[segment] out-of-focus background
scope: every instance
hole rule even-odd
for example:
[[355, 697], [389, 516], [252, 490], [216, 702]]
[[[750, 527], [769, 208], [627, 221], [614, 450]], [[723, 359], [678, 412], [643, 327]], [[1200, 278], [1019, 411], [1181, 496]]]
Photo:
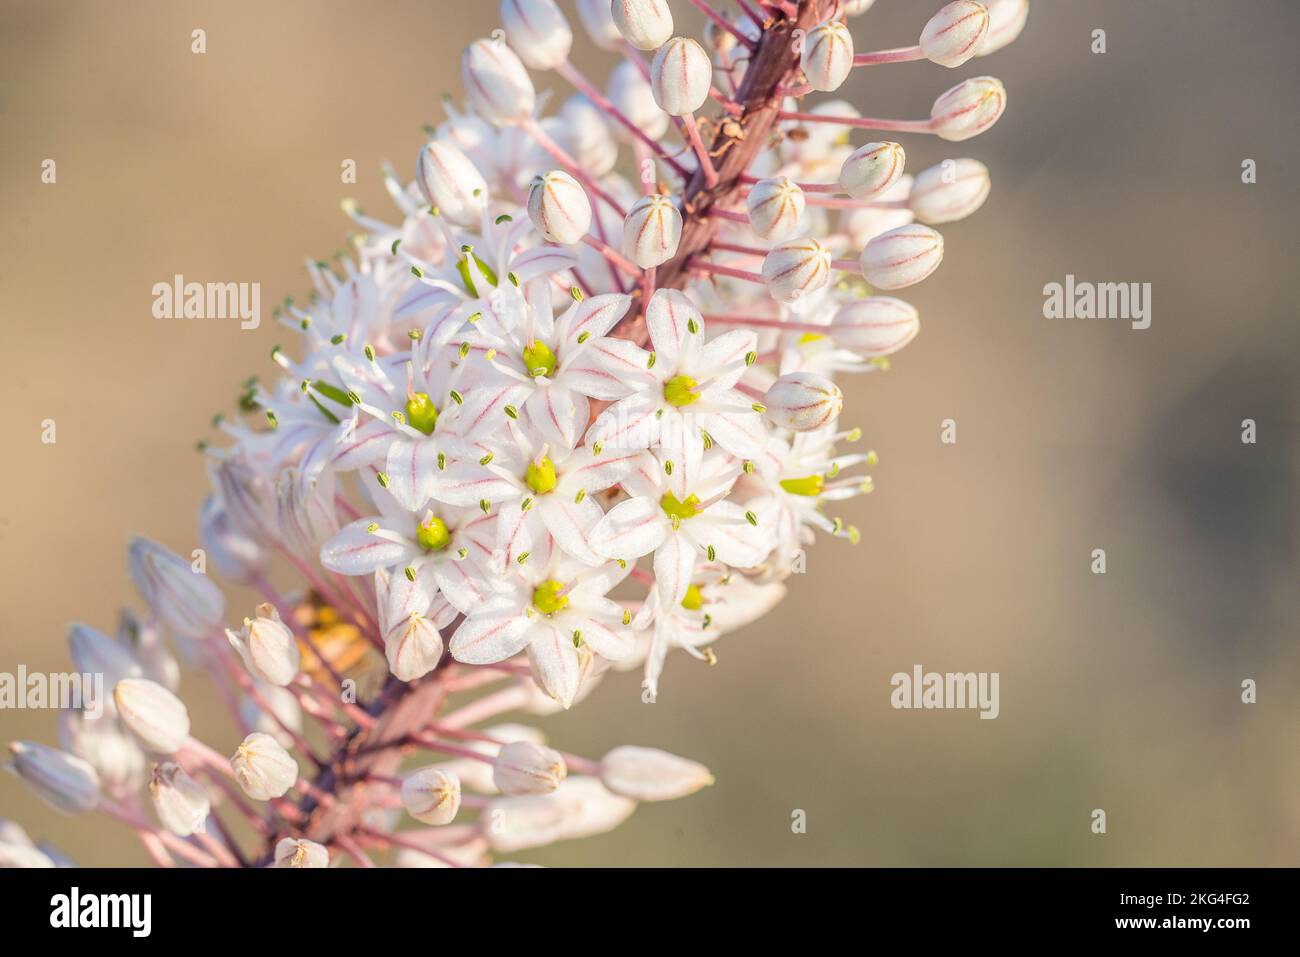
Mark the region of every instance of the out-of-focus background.
[[[945, 227], [947, 258], [934, 278], [902, 294], [921, 308], [922, 332], [886, 373], [850, 383], [845, 416], [880, 454], [875, 493], [842, 509], [863, 531], [862, 545], [820, 541], [784, 603], [762, 621], [719, 642], [717, 667], [671, 658], [657, 705], [640, 704], [636, 674], [614, 675], [580, 708], [542, 723], [567, 750], [597, 756], [617, 742], [656, 745], [707, 762], [719, 783], [684, 802], [644, 806], [615, 833], [519, 856], [546, 864], [757, 865], [1294, 865], [1300, 862], [1300, 724], [1296, 489], [1300, 399], [1294, 282], [1300, 7], [1288, 0], [1225, 4], [1211, 0], [1034, 0], [1027, 30], [1011, 48], [953, 70], [922, 62], [860, 70], [840, 93], [870, 116], [925, 117], [935, 96], [960, 79], [989, 72], [1006, 82], [1010, 105], [995, 129], [962, 145], [902, 136], [913, 171], [950, 157], [975, 156], [992, 169], [993, 195], [972, 219]], [[442, 2], [4, 2], [0, 7], [0, 412], [5, 454], [0, 476], [0, 670], [66, 670], [65, 623], [77, 619], [111, 631], [119, 605], [134, 601], [122, 547], [137, 532], [188, 553], [207, 479], [194, 445], [252, 372], [266, 374], [278, 327], [153, 320], [151, 286], [170, 277], [262, 283], [263, 305], [309, 288], [300, 262], [341, 249], [349, 225], [338, 209], [344, 196], [385, 211], [380, 161], [412, 170], [423, 123], [440, 121], [439, 94], [457, 89], [460, 47], [497, 26], [495, 5]], [[12, 776], [0, 774], [0, 810], [90, 865], [147, 860], [125, 828], [48, 811]], [[918, 663], [927, 670], [1000, 672], [1001, 716], [989, 722], [968, 711], [893, 711], [889, 677]], [[1043, 286], [1070, 273], [1081, 280], [1152, 283], [1153, 325], [1043, 318]], [[940, 1], [882, 0], [852, 27], [860, 51], [911, 44]], [[183, 687], [200, 735], [234, 746], [213, 697], [192, 674]], [[0, 737], [55, 741], [53, 713], [1, 711]], [[602, 79], [610, 64], [580, 39], [577, 63]], [[359, 183], [340, 184], [340, 162], [356, 159]], [[941, 420], [957, 421], [957, 444], [940, 443]], [[1092, 549], [1107, 550], [1107, 574], [1090, 572]], [[207, 54], [191, 54], [191, 30], [206, 30]], [[1245, 678], [1258, 681], [1258, 704], [1241, 703]], [[45, 418], [57, 420], [57, 444], [40, 443]], [[1094, 808], [1107, 811], [1107, 834], [1090, 832]], [[57, 184], [41, 184], [44, 159], [57, 160]], [[1258, 443], [1241, 443], [1244, 418], [1257, 421]], [[1258, 183], [1242, 184], [1241, 163], [1257, 162]], [[1094, 29], [1105, 29], [1107, 53], [1091, 53]], [[570, 92], [556, 76], [536, 76], [539, 87]], [[806, 811], [807, 833], [791, 833], [794, 811]], [[678, 1], [678, 16], [698, 34], [698, 20]]]

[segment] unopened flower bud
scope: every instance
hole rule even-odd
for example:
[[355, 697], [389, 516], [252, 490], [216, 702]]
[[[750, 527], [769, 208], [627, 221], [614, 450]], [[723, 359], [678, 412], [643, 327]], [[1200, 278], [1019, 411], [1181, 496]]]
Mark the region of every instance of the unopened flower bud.
[[904, 149], [900, 144], [886, 141], [869, 143], [857, 149], [844, 160], [838, 179], [839, 188], [853, 198], [862, 200], [875, 198], [895, 184], [904, 173], [906, 157]]
[[[666, 133], [671, 119], [658, 105], [651, 85], [634, 63], [624, 59], [611, 73], [606, 92], [607, 97], [614, 107], [650, 138], [657, 139]], [[612, 128], [619, 139], [630, 142], [635, 137], [621, 125], [616, 123]]]
[[555, 750], [526, 741], [519, 741], [504, 745], [496, 758], [493, 768], [493, 778], [495, 785], [504, 795], [532, 795], [549, 793], [555, 790], [567, 775], [567, 768], [562, 756]]
[[329, 864], [329, 851], [324, 845], [306, 839], [283, 838], [276, 845], [274, 854], [275, 868], [326, 868]]
[[612, 135], [605, 114], [583, 95], [575, 95], [566, 100], [555, 119], [556, 129], [554, 136], [567, 153], [574, 159], [579, 169], [598, 181], [612, 171], [618, 162], [618, 143]]
[[917, 311], [911, 304], [896, 298], [884, 296], [873, 296], [842, 305], [836, 313], [829, 327], [829, 334], [835, 343], [867, 358], [887, 356], [899, 350], [913, 339], [919, 331], [919, 319]]
[[916, 223], [890, 230], [875, 237], [867, 244], [860, 256], [860, 265], [864, 276], [872, 286], [889, 290], [902, 288], [922, 281], [937, 269], [943, 258], [944, 242], [942, 235], [926, 226]]
[[624, 252], [641, 268], [649, 268], [666, 262], [676, 254], [683, 227], [681, 214], [668, 197], [658, 193], [653, 193], [638, 200], [630, 209], [624, 222], [623, 237]]
[[37, 848], [29, 845], [11, 844], [0, 842], [0, 869], [19, 868], [53, 868], [57, 866], [54, 860]]
[[821, 243], [810, 236], [782, 243], [772, 248], [765, 257], [761, 269], [762, 275], [770, 295], [779, 302], [793, 302], [824, 287], [828, 283], [831, 269], [832, 253]]
[[535, 177], [530, 185], [527, 201], [527, 208], [531, 221], [544, 238], [551, 242], [567, 245], [577, 244], [589, 230], [592, 220], [592, 208], [585, 190], [572, 176], [562, 170], [553, 170]]
[[426, 767], [413, 772], [404, 778], [401, 787], [401, 800], [408, 814], [422, 823], [433, 825], [446, 825], [455, 818], [461, 803], [461, 782], [455, 773], [434, 767]]
[[12, 768], [38, 795], [55, 809], [68, 813], [78, 813], [90, 810], [97, 805], [100, 794], [100, 781], [97, 773], [89, 763], [81, 758], [38, 743], [14, 741], [8, 746], [12, 757]]
[[990, 23], [989, 12], [983, 4], [974, 0], [954, 0], [943, 7], [928, 21], [921, 34], [919, 42], [923, 55], [931, 61], [950, 68], [960, 66], [974, 56], [987, 35]]
[[761, 180], [752, 187], [747, 197], [747, 208], [751, 227], [756, 234], [765, 239], [779, 241], [797, 233], [806, 203], [802, 189], [789, 177], [780, 176]]
[[611, 11], [613, 21], [624, 38], [634, 47], [643, 51], [656, 50], [668, 41], [673, 31], [673, 19], [667, 0], [612, 0]]
[[839, 88], [852, 70], [854, 55], [853, 40], [847, 26], [840, 20], [829, 20], [818, 24], [808, 31], [803, 43], [801, 54], [801, 66], [810, 86], [817, 91], [830, 92]]
[[931, 128], [940, 138], [951, 141], [962, 141], [982, 133], [994, 124], [1003, 113], [1006, 103], [1006, 91], [1001, 81], [993, 77], [983, 76], [966, 80], [942, 94], [934, 103], [931, 113]]
[[507, 41], [527, 66], [539, 70], [553, 69], [567, 60], [573, 41], [572, 32], [564, 15], [552, 0], [501, 0], [500, 14]]
[[770, 387], [763, 399], [766, 417], [779, 427], [798, 432], [813, 431], [834, 421], [842, 411], [843, 395], [839, 387], [826, 377], [809, 371], [798, 371], [783, 375]]
[[986, 36], [977, 49], [977, 56], [986, 56], [1008, 45], [1018, 37], [1024, 28], [1029, 12], [1029, 0], [983, 0], [989, 14], [990, 22]]
[[82, 623], [75, 623], [69, 626], [68, 639], [71, 657], [76, 671], [85, 674], [102, 674], [105, 686], [114, 686], [120, 679], [128, 677], [142, 677], [144, 673], [142, 666], [127, 648], [107, 635]]
[[257, 700], [247, 695], [242, 695], [237, 706], [242, 726], [269, 734], [287, 748], [294, 746], [294, 739], [290, 732], [301, 733], [303, 726], [302, 709], [296, 696], [289, 689], [257, 681], [254, 686], [258, 696]]
[[178, 764], [167, 762], [155, 767], [148, 786], [149, 793], [157, 816], [164, 828], [181, 838], [205, 830], [205, 823], [210, 811], [210, 801], [206, 791]]
[[146, 780], [148, 761], [143, 751], [117, 718], [107, 711], [92, 717], [93, 712], [65, 709], [60, 712], [58, 723], [60, 745], [67, 751], [88, 761], [97, 772], [103, 791], [116, 799], [136, 793]]
[[384, 638], [385, 654], [392, 674], [402, 681], [412, 681], [432, 671], [443, 657], [444, 643], [439, 630], [430, 619], [421, 614], [413, 614], [396, 622], [389, 629]]
[[114, 690], [114, 700], [123, 723], [148, 752], [166, 755], [173, 754], [183, 746], [189, 736], [190, 724], [187, 708], [179, 698], [161, 685], [148, 679], [128, 678], [118, 682]]
[[488, 828], [486, 836], [495, 852], [506, 853], [540, 846], [560, 840], [593, 836], [611, 830], [627, 819], [637, 807], [635, 800], [611, 793], [599, 780], [589, 777], [573, 777], [566, 780], [553, 794], [498, 798], [490, 803], [485, 813], [487, 819], [500, 822], [500, 826]]
[[876, 0], [843, 0], [842, 5], [842, 11], [847, 16], [858, 16], [868, 11], [873, 5]]
[[254, 619], [245, 618], [242, 631], [238, 634], [227, 628], [226, 634], [230, 643], [239, 654], [248, 670], [261, 679], [273, 685], [287, 686], [299, 672], [301, 661], [297, 640], [290, 628], [284, 624], [274, 606], [267, 602], [257, 605]]
[[292, 755], [271, 736], [260, 732], [255, 732], [248, 735], [239, 746], [231, 759], [231, 764], [236, 780], [245, 793], [252, 799], [265, 801], [283, 796], [296, 782], [299, 774], [299, 768]]
[[617, 50], [624, 38], [613, 18], [610, 0], [577, 0], [578, 17], [592, 41], [598, 48], [609, 51]]
[[488, 200], [487, 184], [473, 163], [455, 146], [442, 140], [431, 140], [422, 147], [417, 160], [416, 181], [425, 200], [450, 222], [463, 226], [479, 225]]
[[991, 186], [989, 171], [984, 164], [974, 159], [964, 158], [953, 160], [947, 160], [918, 174], [908, 198], [909, 204], [917, 219], [926, 224], [940, 224], [960, 220], [970, 215], [980, 208], [988, 196]]
[[713, 69], [707, 53], [697, 41], [683, 37], [674, 37], [658, 49], [651, 65], [651, 86], [657, 103], [668, 114], [678, 116], [691, 114], [702, 106], [708, 98], [712, 82]]
[[633, 746], [621, 746], [607, 753], [600, 763], [600, 777], [605, 786], [614, 793], [640, 801], [662, 801], [684, 797], [714, 783], [714, 778], [704, 765], [658, 749]]
[[218, 496], [210, 495], [205, 500], [200, 510], [200, 538], [210, 561], [222, 579], [233, 584], [247, 584], [265, 565], [264, 553], [260, 545], [235, 525]]
[[518, 57], [505, 43], [496, 40], [480, 39], [470, 44], [463, 53], [461, 63], [463, 85], [472, 106], [477, 114], [497, 126], [515, 125], [531, 117], [535, 102], [535, 90], [525, 67]]
[[201, 637], [219, 626], [225, 607], [224, 596], [214, 583], [173, 552], [147, 539], [136, 538], [129, 545], [129, 568], [132, 579], [142, 597], [161, 621], [184, 639]]

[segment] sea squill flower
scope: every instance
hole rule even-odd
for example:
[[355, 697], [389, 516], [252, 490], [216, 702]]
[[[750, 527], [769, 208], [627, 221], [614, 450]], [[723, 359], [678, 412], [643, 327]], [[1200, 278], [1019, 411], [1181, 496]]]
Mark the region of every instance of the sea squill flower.
[[[716, 661], [716, 641], [769, 613], [814, 542], [838, 549], [863, 537], [836, 509], [874, 488], [875, 452], [852, 449], [862, 430], [844, 426], [843, 376], [882, 372], [919, 331], [917, 309], [887, 294], [929, 277], [941, 263], [945, 239], [931, 227], [974, 214], [990, 196], [990, 170], [973, 158], [943, 159], [913, 177], [904, 168], [918, 137], [961, 142], [991, 129], [1007, 106], [1006, 88], [992, 75], [960, 79], [920, 119], [866, 117], [851, 93], [855, 73], [923, 59], [954, 68], [1004, 47], [1024, 29], [1027, 0], [957, 0], [917, 14], [914, 46], [869, 50], [871, 0], [692, 3], [708, 23], [701, 37], [689, 36], [680, 0], [577, 0], [575, 25], [555, 0], [501, 0], [501, 30], [467, 43], [460, 57], [461, 88], [401, 168], [384, 167], [391, 217], [345, 202], [353, 252], [307, 266], [308, 295], [275, 311], [284, 338], [202, 443], [213, 490], [197, 507], [200, 546], [132, 540], [127, 560], [143, 609], [125, 611], [117, 632], [74, 624], [68, 642], [77, 669], [104, 675], [114, 694], [98, 718], [70, 711], [59, 718], [64, 751], [25, 741], [10, 744], [12, 770], [60, 811], [106, 815], [128, 827], [159, 866], [487, 866], [521, 851], [610, 831], [645, 801], [675, 800], [714, 782], [704, 765], [653, 747], [612, 746], [599, 761], [549, 743], [535, 723], [599, 693], [613, 669], [640, 669], [644, 699], [666, 701], [670, 660]], [[0, 821], [0, 863], [52, 867], [68, 858]], [[229, 708], [228, 722], [194, 722], [180, 692], [182, 663]], [[258, 594], [250, 617], [232, 620], [223, 584]], [[596, 82], [582, 71], [597, 50], [609, 55]]]

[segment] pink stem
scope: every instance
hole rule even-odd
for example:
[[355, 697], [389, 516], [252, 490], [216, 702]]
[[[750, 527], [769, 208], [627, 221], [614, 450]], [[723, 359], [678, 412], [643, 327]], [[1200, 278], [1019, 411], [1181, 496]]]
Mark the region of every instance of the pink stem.
[[697, 121], [693, 114], [687, 114], [683, 120], [690, 144], [696, 155], [705, 179], [706, 188], [713, 188], [720, 179], [699, 133]]
[[704, 260], [692, 257], [688, 264], [695, 270], [706, 273], [727, 276], [765, 285], [765, 281], [760, 274], [717, 264]]
[[585, 77], [570, 61], [566, 60], [556, 67], [556, 71], [573, 86], [637, 138], [641, 144], [675, 168], [679, 174], [685, 176], [687, 170], [667, 153], [663, 147], [623, 113], [596, 88]]
[[627, 273], [634, 278], [640, 279], [642, 270], [603, 241], [590, 234], [583, 234], [581, 241], [597, 251], [610, 262]]
[[535, 139], [541, 147], [562, 165], [592, 193], [604, 202], [621, 217], [626, 217], [626, 210], [588, 175], [567, 152], [542, 130], [535, 120], [527, 119], [520, 126]]
[[754, 42], [723, 17], [708, 3], [703, 0], [691, 0], [693, 5], [718, 26], [734, 36], [741, 44], [752, 50], [756, 47]]
[[808, 332], [826, 334], [830, 331], [828, 326], [820, 324], [761, 317], [736, 316], [713, 314], [705, 314], [703, 318], [707, 324], [756, 328], [767, 328], [778, 329], [791, 332]]
[[855, 128], [896, 132], [933, 133], [932, 120], [896, 120], [873, 118], [848, 118], [802, 112], [782, 112], [778, 113], [778, 119], [786, 121], [832, 123]]
[[914, 61], [926, 58], [919, 45], [907, 47], [868, 52], [854, 55], [853, 62], [854, 67], [891, 63]]

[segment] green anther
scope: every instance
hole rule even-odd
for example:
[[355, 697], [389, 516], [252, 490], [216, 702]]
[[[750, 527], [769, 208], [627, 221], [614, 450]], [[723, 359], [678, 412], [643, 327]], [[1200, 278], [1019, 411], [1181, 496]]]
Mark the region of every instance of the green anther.
[[401, 425], [406, 423], [406, 415], [401, 410], [396, 410], [391, 413], [391, 416], [395, 422]]
[[456, 390], [449, 390], [449, 397], [458, 405], [463, 404], [464, 400], [462, 395]]
[[598, 456], [601, 454], [603, 447], [603, 442], [597, 441], [592, 444], [592, 451], [593, 455]]
[[712, 622], [712, 616], [706, 613], [703, 618], [702, 624], [704, 628], [708, 628]]
[[832, 464], [830, 468], [827, 471], [825, 477], [828, 479], [833, 479], [839, 475], [841, 468], [840, 464], [837, 462]]
[[799, 341], [798, 339], [799, 344], [806, 344], [817, 341], [822, 340], [826, 338], [823, 334], [808, 332], [800, 336]]
[[860, 543], [861, 539], [861, 535], [859, 529], [855, 526], [851, 525], [846, 529], [848, 538], [851, 544], [856, 545]]
[[507, 277], [514, 286], [519, 287], [520, 283], [518, 277], [513, 272], [509, 272]]
[[464, 559], [468, 557], [468, 550], [465, 546], [458, 549], [457, 555], [460, 559]]
[[518, 409], [512, 405], [506, 405], [504, 408], [504, 412], [506, 416], [512, 419], [518, 419]]
[[530, 510], [534, 503], [534, 499], [531, 497], [525, 497], [521, 502], [521, 511], [525, 512]]
[[581, 647], [583, 639], [581, 630], [573, 630], [572, 639], [575, 648]]
[[351, 403], [358, 406], [362, 400], [360, 394], [354, 391], [348, 391], [346, 394]]
[[482, 466], [486, 466], [492, 461], [494, 456], [493, 453], [489, 452], [479, 459], [479, 464]]
[[766, 406], [761, 403], [753, 403], [751, 407], [757, 413], [761, 414], [766, 412]]
[[300, 322], [300, 329], [304, 331], [308, 330], [311, 325], [311, 321], [310, 317], [304, 317]]
[[545, 494], [553, 491], [558, 482], [554, 464], [549, 457], [543, 456], [542, 458], [529, 462], [524, 478], [529, 489], [538, 494]]
[[413, 341], [420, 341], [422, 337], [422, 330], [416, 328], [408, 330], [407, 336]]
[[561, 582], [554, 580], [548, 580], [539, 585], [534, 591], [532, 599], [532, 604], [537, 611], [545, 615], [554, 615], [569, 605], [569, 597], [563, 593], [565, 587]]
[[423, 278], [423, 272], [416, 266], [412, 265], [410, 268], [411, 273], [417, 278]]
[[647, 361], [647, 369], [653, 368], [656, 363], [657, 359], [657, 354], [653, 351], [649, 353]]
[[752, 366], [757, 362], [758, 357], [758, 353], [754, 351], [750, 351], [745, 356], [745, 363], [747, 367]]
[[446, 466], [446, 455], [442, 452], [437, 453], [437, 466], [440, 471], [445, 470]]
[[470, 346], [468, 342], [463, 342], [459, 348], [458, 353], [459, 358], [464, 359], [470, 353]]
[[474, 324], [478, 322], [482, 319], [482, 312], [476, 312], [467, 317], [466, 321], [471, 324]]
[[681, 602], [681, 606], [687, 610], [696, 611], [700, 610], [703, 606], [704, 602], [704, 598], [700, 589], [696, 584], [689, 585], [685, 596]]
[[866, 454], [866, 459], [865, 461], [868, 467], [875, 467], [880, 462], [877, 453], [873, 450], [869, 450]]
[[491, 504], [489, 499], [484, 498], [479, 501], [479, 506], [482, 512], [486, 514], [490, 512]]
[[856, 426], [845, 435], [845, 440], [851, 443], [859, 441], [862, 435], [862, 430]]
[[581, 332], [575, 341], [579, 344], [584, 344], [590, 337], [590, 333], [585, 331], [582, 334]]
[[522, 552], [517, 556], [516, 560], [519, 565], [525, 564], [531, 554], [528, 552]]
[[373, 534], [374, 532], [378, 531], [380, 527], [378, 523], [369, 523], [366, 528], [366, 531]]
[[434, 431], [439, 415], [438, 410], [426, 392], [410, 394], [406, 404], [407, 420], [411, 426], [426, 435], [431, 435]]
[[447, 525], [442, 519], [435, 516], [431, 516], [417, 527], [416, 535], [417, 543], [427, 551], [440, 551], [444, 549], [450, 544], [452, 537]]
[[710, 434], [705, 430], [701, 429], [700, 432], [704, 450], [707, 451], [713, 447], [714, 442]]
[[550, 377], [554, 375], [558, 362], [556, 355], [547, 344], [540, 339], [536, 339], [523, 349], [523, 358], [526, 370], [534, 377], [541, 376]]
[[663, 391], [665, 401], [676, 407], [683, 407], [698, 401], [699, 395], [692, 391], [697, 384], [696, 380], [688, 376], [678, 375], [670, 379], [664, 384]]
[[347, 338], [345, 334], [337, 334], [332, 336], [330, 340], [331, 344], [335, 345], [339, 345], [343, 343]]
[[507, 222], [512, 222], [513, 218], [508, 214], [501, 214], [493, 221], [497, 226]]
[[624, 608], [622, 615], [622, 624], [626, 626], [630, 625], [632, 618], [630, 610]]
[[756, 471], [756, 466], [753, 460], [744, 460], [742, 468], [745, 473], [751, 475]]
[[392, 255], [396, 255], [399, 246], [401, 242], [400, 238], [394, 240], [391, 246], [390, 250]]
[[716, 551], [713, 545], [709, 545], [706, 549], [706, 553], [707, 557], [710, 562], [714, 561], [716, 558]]
[[586, 489], [580, 489], [576, 494], [574, 500], [575, 504], [579, 504], [583, 501], [586, 496]]
[[670, 492], [666, 492], [661, 499], [661, 507], [667, 516], [681, 520], [691, 518], [698, 514], [699, 498], [694, 494], [689, 495], [684, 502], [679, 500]]
[[811, 497], [816, 497], [822, 493], [824, 486], [824, 478], [820, 475], [814, 474], [805, 477], [784, 479], [780, 480], [781, 487], [790, 494]]
[[417, 576], [416, 571], [412, 566], [406, 566], [404, 570], [405, 577], [411, 582], [415, 582]]
[[698, 334], [700, 330], [700, 324], [693, 318], [689, 318], [687, 324], [688, 331], [693, 334]]
[[366, 357], [369, 361], [374, 362], [376, 354], [373, 348], [370, 344], [366, 344], [363, 351]]
[[266, 419], [271, 429], [277, 428], [278, 422], [274, 412], [268, 409], [266, 412]]
[[671, 476], [673, 472], [674, 466], [672, 460], [665, 460], [663, 467], [665, 474]]
[[339, 388], [321, 380], [315, 380], [309, 384], [315, 391], [337, 403], [344, 406], [350, 406], [354, 403], [349, 393]]
[[381, 487], [386, 489], [389, 487], [390, 481], [388, 475], [383, 472], [378, 472], [376, 475], [376, 480]]
[[582, 302], [585, 297], [581, 289], [576, 286], [571, 286], [570, 291], [571, 296], [575, 302]]
[[468, 263], [469, 256], [473, 256], [474, 262], [481, 274], [493, 288], [498, 287], [498, 278], [495, 272], [479, 257], [473, 252], [472, 247], [464, 246], [461, 251], [465, 254], [458, 262], [457, 270], [466, 289], [472, 297], [478, 298], [479, 294], [472, 278]]
[[745, 511], [745, 519], [753, 526], [757, 526], [758, 524], [757, 514], [752, 511]]

